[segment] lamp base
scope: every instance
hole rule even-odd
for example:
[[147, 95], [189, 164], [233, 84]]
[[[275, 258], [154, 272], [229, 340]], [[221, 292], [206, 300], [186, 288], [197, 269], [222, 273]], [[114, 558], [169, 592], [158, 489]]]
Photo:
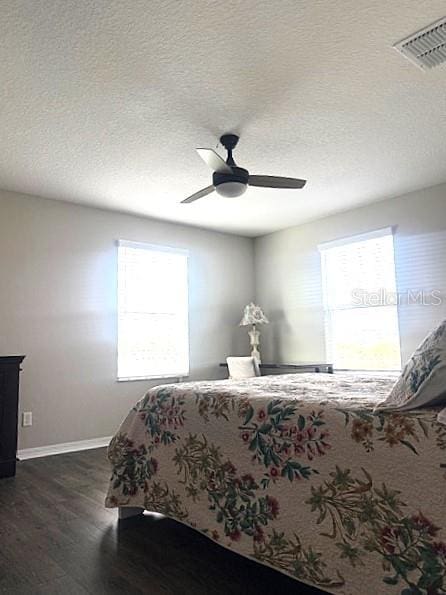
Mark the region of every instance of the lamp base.
[[257, 350], [259, 349], [253, 348], [251, 352], [251, 357], [253, 357], [257, 362], [259, 364], [261, 363], [260, 352]]
[[259, 350], [260, 340], [260, 332], [257, 330], [255, 325], [253, 325], [252, 330], [248, 332], [250, 339], [250, 343], [252, 351], [251, 352], [251, 356], [257, 360], [257, 363], [261, 364], [261, 359]]

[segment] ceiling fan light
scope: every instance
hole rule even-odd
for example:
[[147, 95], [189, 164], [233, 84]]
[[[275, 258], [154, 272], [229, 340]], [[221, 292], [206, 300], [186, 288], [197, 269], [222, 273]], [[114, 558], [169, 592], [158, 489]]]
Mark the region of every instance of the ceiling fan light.
[[243, 194], [247, 190], [247, 185], [243, 183], [235, 181], [227, 181], [229, 182], [224, 182], [217, 185], [215, 189], [217, 193], [225, 197], [237, 197]]

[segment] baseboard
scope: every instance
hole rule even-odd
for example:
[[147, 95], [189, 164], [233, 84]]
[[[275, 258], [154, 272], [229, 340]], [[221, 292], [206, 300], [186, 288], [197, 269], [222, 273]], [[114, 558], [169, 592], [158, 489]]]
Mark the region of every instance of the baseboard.
[[79, 441], [55, 444], [47, 446], [23, 449], [18, 451], [17, 456], [19, 460], [23, 460], [54, 455], [103, 447], [108, 445], [112, 437], [111, 436], [105, 437]]

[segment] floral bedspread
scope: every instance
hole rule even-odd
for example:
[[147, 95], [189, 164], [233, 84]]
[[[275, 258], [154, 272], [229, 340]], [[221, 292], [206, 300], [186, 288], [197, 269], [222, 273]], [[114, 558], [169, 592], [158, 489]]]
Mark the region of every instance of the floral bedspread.
[[269, 376], [238, 381], [227, 380], [166, 385], [151, 389], [129, 414], [108, 447], [112, 473], [106, 507], [135, 506], [162, 513], [195, 528], [220, 544], [328, 592], [353, 595], [380, 594], [440, 595], [446, 593], [446, 426], [437, 422], [437, 409], [403, 412], [373, 412], [373, 407], [387, 395], [396, 377], [392, 375], [365, 375], [336, 373]]

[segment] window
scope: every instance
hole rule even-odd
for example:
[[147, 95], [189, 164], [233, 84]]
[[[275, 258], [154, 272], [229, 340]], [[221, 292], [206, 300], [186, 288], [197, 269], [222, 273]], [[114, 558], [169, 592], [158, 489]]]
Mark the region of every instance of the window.
[[336, 368], [353, 369], [395, 370], [401, 368], [393, 237], [391, 227], [359, 236], [320, 245], [324, 302], [327, 356]]
[[172, 249], [120, 240], [118, 244], [118, 380], [126, 380], [167, 377], [180, 377], [187, 376], [189, 372], [188, 305], [188, 260], [187, 253]]

